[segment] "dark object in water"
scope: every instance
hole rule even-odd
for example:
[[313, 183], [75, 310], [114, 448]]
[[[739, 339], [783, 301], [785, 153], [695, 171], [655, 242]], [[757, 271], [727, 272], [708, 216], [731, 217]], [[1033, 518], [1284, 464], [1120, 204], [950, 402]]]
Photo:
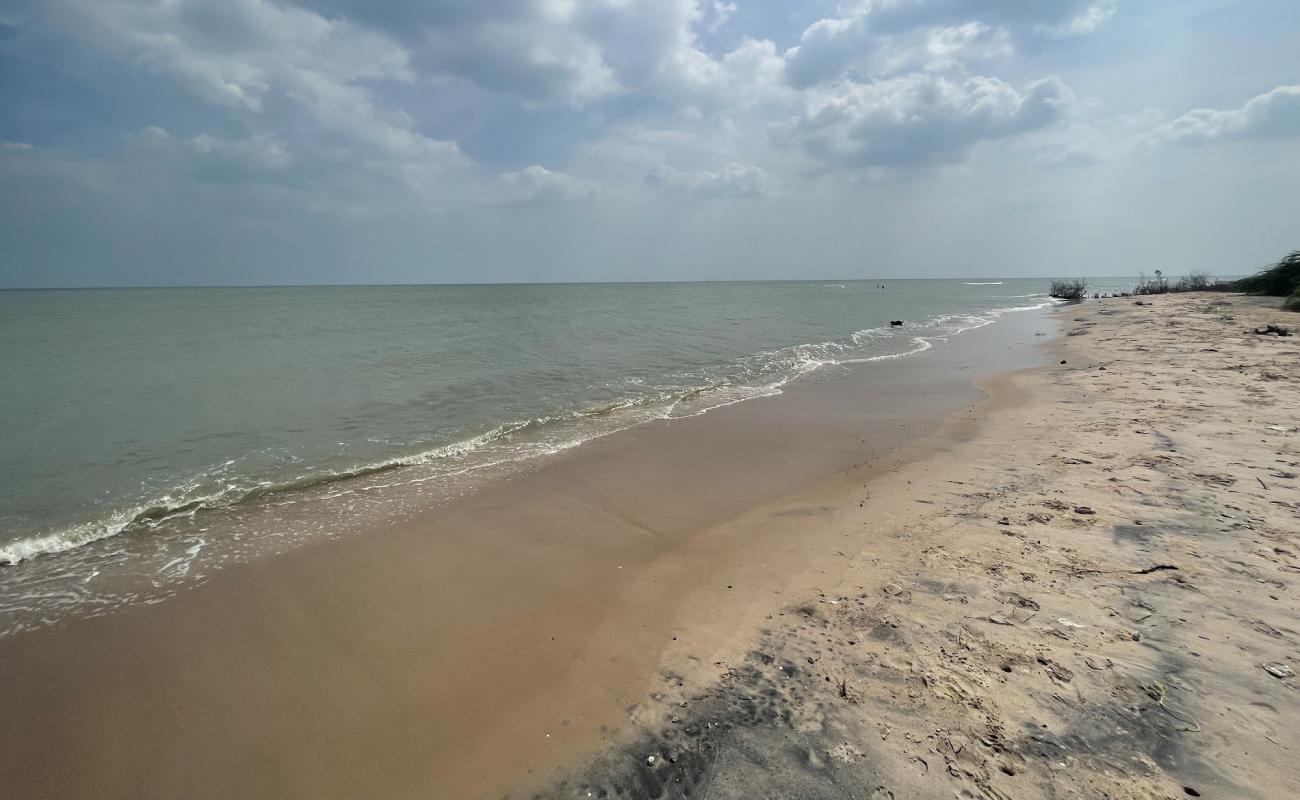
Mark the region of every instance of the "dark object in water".
[[1268, 324], [1264, 326], [1256, 327], [1253, 332], [1257, 335], [1273, 335], [1285, 337], [1291, 335], [1290, 330], [1285, 327], [1272, 324]]
[[902, 320], [891, 320], [890, 323], [891, 326], [900, 326], [904, 324]]

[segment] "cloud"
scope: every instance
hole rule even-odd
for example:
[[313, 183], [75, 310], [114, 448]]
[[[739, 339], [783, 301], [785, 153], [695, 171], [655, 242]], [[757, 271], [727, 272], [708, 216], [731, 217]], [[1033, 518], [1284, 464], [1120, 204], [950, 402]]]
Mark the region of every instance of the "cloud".
[[607, 7], [639, 5], [613, 2], [578, 3], [543, 0], [443, 0], [436, 2], [405, 0], [378, 3], [373, 0], [304, 0], [303, 4], [331, 18], [347, 20], [377, 31], [398, 43], [411, 54], [412, 67], [427, 79], [461, 80], [490, 91], [505, 93], [537, 103], [562, 102], [581, 104], [619, 91], [619, 80], [605, 60], [603, 43], [583, 28], [587, 17]]
[[128, 138], [132, 143], [149, 152], [150, 157], [172, 159], [181, 169], [188, 169], [202, 181], [223, 182], [246, 180], [277, 180], [290, 165], [292, 160], [284, 142], [274, 136], [262, 135], [240, 138], [225, 138], [206, 133], [186, 138], [172, 136], [170, 132], [158, 126], [149, 126]]
[[1030, 148], [1036, 163], [1053, 167], [1083, 167], [1095, 165], [1107, 159], [1113, 154], [1114, 146], [1102, 133], [1093, 126], [1085, 123], [1075, 123], [1058, 130], [1054, 130], [1035, 141]]
[[201, 134], [190, 139], [187, 145], [196, 153], [249, 165], [260, 170], [277, 171], [286, 168], [290, 162], [290, 157], [283, 143], [274, 137], [266, 135], [262, 135], [240, 139], [225, 139], [207, 134]]
[[550, 170], [538, 165], [532, 165], [524, 169], [499, 175], [501, 197], [507, 201], [518, 202], [541, 200], [572, 202], [590, 199], [597, 194], [597, 185], [593, 182]]
[[690, 171], [678, 170], [666, 165], [657, 165], [645, 175], [645, 184], [671, 191], [684, 192], [709, 197], [751, 197], [774, 194], [776, 189], [775, 181], [762, 169], [754, 165], [731, 161], [717, 171], [698, 170]]
[[1049, 33], [1053, 35], [1061, 35], [1089, 33], [1111, 18], [1116, 10], [1116, 0], [870, 0], [858, 7], [874, 14], [874, 21], [881, 30], [887, 32], [920, 25], [949, 25], [971, 20], [1009, 27], [1020, 36]]
[[372, 86], [380, 82], [410, 83], [414, 80], [409, 53], [389, 38], [344, 19], [332, 19], [302, 8], [252, 0], [230, 0], [220, 3], [186, 0], [164, 3], [142, 3], [129, 0], [55, 0], [44, 23], [57, 26], [84, 45], [171, 82], [203, 102], [250, 119], [283, 115], [287, 110], [305, 114], [317, 138], [322, 134], [344, 139], [393, 158], [455, 161], [460, 158], [457, 144], [420, 135], [407, 115], [376, 103]]
[[868, 25], [866, 8], [850, 15], [819, 20], [804, 30], [800, 38], [800, 43], [785, 54], [787, 76], [791, 84], [798, 88], [805, 88], [841, 75], [851, 65], [864, 57], [869, 50], [871, 35]]
[[733, 49], [716, 59], [693, 47], [679, 49], [665, 62], [645, 89], [657, 102], [670, 106], [677, 115], [684, 111], [697, 117], [710, 114], [733, 114], [770, 109], [793, 100], [794, 95], [785, 84], [783, 76], [785, 64], [772, 41], [745, 38]]
[[[727, 61], [704, 52], [697, 37], [716, 34], [733, 18], [738, 4], [724, 0], [449, 0], [435, 3], [400, 0], [378, 4], [372, 0], [302, 0], [319, 13], [380, 32], [407, 52], [409, 66], [418, 79], [436, 86], [463, 85], [509, 97], [536, 109], [564, 106], [576, 109], [629, 98], [681, 101], [680, 92], [719, 95], [736, 75]], [[773, 44], [758, 45], [744, 36], [735, 51], [740, 58], [752, 57], [767, 47], [778, 60]]]
[[1008, 31], [973, 21], [951, 26], [930, 28], [897, 35], [880, 37], [875, 46], [875, 51], [866, 62], [869, 72], [878, 75], [895, 75], [910, 71], [942, 72], [963, 70], [975, 62], [988, 61], [1010, 57], [1014, 52], [1014, 46]]
[[1117, 8], [1117, 0], [1101, 0], [1094, 2], [1079, 4], [1068, 4], [1068, 11], [1073, 14], [1060, 21], [1039, 23], [1036, 27], [1037, 31], [1053, 37], [1063, 37], [1091, 33], [1112, 18]]
[[1152, 130], [1144, 140], [1151, 145], [1178, 144], [1191, 145], [1234, 140], [1300, 137], [1300, 85], [1284, 85], [1252, 98], [1239, 108], [1225, 110], [1195, 109]]
[[785, 53], [788, 80], [794, 87], [805, 88], [860, 71], [874, 77], [888, 77], [909, 69], [944, 70], [962, 68], [969, 60], [1009, 57], [1019, 44], [1091, 32], [1108, 20], [1115, 12], [1115, 0], [875, 0], [864, 0], [842, 6], [836, 16], [818, 20], [804, 30], [797, 45]]
[[309, 104], [320, 90], [313, 84], [326, 83], [338, 88], [368, 80], [411, 80], [407, 51], [385, 38], [345, 20], [329, 19], [299, 7], [248, 0], [231, 0], [218, 4], [187, 0], [165, 3], [142, 3], [123, 0], [56, 0], [54, 7], [69, 30], [90, 44], [130, 59], [147, 71], [176, 80], [214, 104], [261, 112], [270, 94], [283, 93]]
[[[137, 0], [54, 0], [32, 6], [35, 23], [63, 43], [168, 89], [166, 118], [138, 119], [134, 128], [161, 124], [209, 164], [212, 179], [223, 161], [265, 170], [268, 180], [331, 182], [337, 187], [394, 185], [426, 208], [509, 193], [557, 191], [556, 180], [527, 172], [535, 162], [555, 165], [554, 176], [574, 169], [605, 182], [615, 173], [634, 183], [661, 164], [762, 164], [779, 172], [789, 151], [773, 150], [768, 131], [781, 120], [800, 119], [792, 134], [803, 150], [829, 163], [944, 162], [962, 156], [968, 144], [1037, 123], [1054, 98], [1031, 95], [1026, 103], [980, 86], [1006, 86], [996, 79], [970, 79], [971, 65], [1009, 57], [1024, 30], [1071, 20], [1099, 3], [1057, 0], [1028, 4], [1006, 0], [875, 0], [854, 5], [805, 29], [800, 46], [782, 52], [772, 39], [738, 35], [727, 48], [707, 48], [699, 39], [736, 22], [739, 4], [725, 0], [445, 0], [441, 2], [346, 0], [258, 0], [141, 2]], [[540, 122], [550, 126], [557, 145], [533, 137], [523, 151], [505, 146], [504, 127]], [[630, 129], [666, 131], [678, 143], [657, 148], [619, 138]], [[603, 149], [607, 155], [622, 150], [622, 163], [573, 164], [574, 157]], [[879, 106], [902, 101], [916, 120], [890, 123]], [[886, 140], [903, 128], [921, 137], [909, 145]], [[850, 67], [862, 67], [878, 78], [836, 76]], [[840, 131], [832, 121], [837, 106], [845, 113]], [[480, 146], [462, 150], [464, 136]]]
[[716, 34], [725, 26], [737, 10], [737, 3], [726, 0], [706, 0], [701, 4], [697, 13], [697, 18], [701, 27], [710, 34]]
[[1140, 147], [1153, 127], [1166, 120], [1168, 116], [1157, 109], [1148, 108], [1132, 113], [1083, 120], [1074, 118], [1057, 125], [1027, 134], [1017, 145], [1020, 151], [1031, 155], [1035, 164], [1054, 167], [1088, 167], [1129, 157]]
[[642, 92], [685, 51], [694, 47], [696, 30], [717, 33], [736, 11], [736, 4], [719, 0], [584, 0], [575, 3], [569, 0], [450, 0], [427, 4], [412, 0], [378, 3], [368, 0], [307, 0], [311, 7], [337, 18], [352, 20], [382, 31], [409, 51], [414, 70], [435, 81], [460, 80], [486, 90], [514, 96], [534, 105], [563, 104], [580, 107], [605, 98]]
[[1075, 105], [1073, 92], [1055, 76], [1030, 83], [1021, 91], [994, 77], [974, 77], [959, 82], [935, 75], [917, 74], [873, 83], [840, 82], [814, 98], [804, 111], [779, 133], [779, 140], [800, 147], [808, 156], [832, 167], [913, 167], [959, 160], [974, 143], [1004, 138], [1051, 125], [1064, 117]]

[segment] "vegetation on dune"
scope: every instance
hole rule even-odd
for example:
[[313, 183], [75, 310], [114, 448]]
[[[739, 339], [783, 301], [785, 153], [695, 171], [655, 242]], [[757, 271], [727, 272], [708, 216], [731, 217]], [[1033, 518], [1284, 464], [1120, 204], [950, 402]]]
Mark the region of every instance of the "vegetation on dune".
[[1294, 292], [1284, 301], [1282, 308], [1284, 310], [1300, 312], [1300, 286], [1298, 286]]
[[1082, 300], [1086, 295], [1086, 281], [1082, 279], [1058, 279], [1052, 281], [1049, 294], [1053, 298], [1069, 300]]
[[1252, 276], [1233, 282], [1232, 288], [1238, 291], [1254, 294], [1288, 297], [1284, 307], [1297, 311], [1296, 305], [1300, 302], [1296, 296], [1300, 289], [1300, 249], [1290, 253], [1271, 266]]
[[1208, 291], [1213, 289], [1216, 284], [1206, 273], [1199, 271], [1194, 271], [1188, 275], [1180, 278], [1175, 282], [1173, 291], [1179, 292], [1200, 291]]
[[1205, 272], [1195, 271], [1172, 282], [1163, 276], [1162, 271], [1156, 269], [1154, 278], [1147, 278], [1145, 274], [1140, 274], [1140, 279], [1132, 294], [1137, 295], [1146, 295], [1176, 292], [1210, 291], [1221, 288], [1222, 284], [1215, 283]]
[[1154, 278], [1148, 278], [1144, 273], [1140, 273], [1139, 281], [1133, 290], [1133, 294], [1138, 295], [1143, 295], [1162, 294], [1170, 292], [1172, 288], [1168, 280], [1164, 278], [1160, 270], [1156, 270]]
[[[1300, 311], [1300, 249], [1290, 253], [1271, 266], [1252, 276], [1232, 281], [1216, 281], [1202, 271], [1195, 271], [1173, 280], [1166, 278], [1161, 270], [1155, 270], [1154, 277], [1148, 278], [1145, 273], [1141, 273], [1137, 284], [1130, 294], [1138, 296], [1173, 293], [1208, 291], [1237, 292], [1284, 297], [1283, 310]], [[1057, 279], [1051, 282], [1050, 296], [1057, 299], [1080, 300], [1086, 298], [1086, 284], [1084, 280]], [[1131, 296], [1120, 291], [1114, 296]]]

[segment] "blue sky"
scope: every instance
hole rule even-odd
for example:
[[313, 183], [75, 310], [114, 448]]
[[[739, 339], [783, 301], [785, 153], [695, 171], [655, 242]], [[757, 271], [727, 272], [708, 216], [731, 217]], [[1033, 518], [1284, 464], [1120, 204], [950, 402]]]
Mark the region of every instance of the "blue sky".
[[1300, 192], [1300, 63], [1294, 49], [1300, 6], [1292, 0], [860, 0], [796, 3], [780, 0], [68, 0], [0, 0], [0, 286], [33, 286], [1133, 274], [1193, 266], [1224, 275], [1250, 270], [1295, 248]]

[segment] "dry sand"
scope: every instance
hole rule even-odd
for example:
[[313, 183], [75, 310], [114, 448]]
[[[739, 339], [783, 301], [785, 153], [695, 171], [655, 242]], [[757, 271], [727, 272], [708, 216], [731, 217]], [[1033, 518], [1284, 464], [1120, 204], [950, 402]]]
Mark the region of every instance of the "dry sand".
[[[236, 571], [167, 603], [1, 640], [0, 785], [22, 797], [875, 797], [1293, 797], [1300, 787], [1287, 761], [1300, 717], [1295, 677], [1274, 677], [1262, 664], [1300, 666], [1292, 577], [1300, 564], [1300, 349], [1295, 338], [1254, 337], [1251, 327], [1286, 317], [1249, 298], [1189, 294], [1136, 307], [1131, 300], [1096, 301], [1057, 312], [1066, 334], [1053, 344], [1053, 367], [1004, 374], [984, 384], [986, 398], [917, 442], [902, 433], [925, 427], [935, 408], [867, 420], [846, 412], [844, 384], [621, 437], [418, 523], [323, 545]], [[943, 358], [961, 363], [966, 345], [900, 366], [913, 392], [961, 398]], [[809, 434], [815, 447], [782, 441], [789, 432]]]
[[687, 642], [665, 653], [659, 686], [634, 713], [640, 727], [541, 794], [555, 797], [1152, 798], [1288, 798], [1300, 796], [1300, 778], [1290, 760], [1298, 746], [1300, 607], [1294, 586], [1300, 559], [1300, 340], [1250, 334], [1257, 324], [1286, 321], [1270, 301], [1232, 296], [1188, 295], [1158, 298], [1143, 307], [1123, 298], [1060, 310], [1067, 335], [1054, 345], [1061, 363], [1049, 369], [1003, 375], [987, 384], [988, 401], [935, 438], [940, 452], [802, 509], [808, 526], [856, 531], [855, 547], [808, 597], [787, 597], [755, 639], [726, 635], [744, 611], [704, 600], [714, 624], [697, 621]]

